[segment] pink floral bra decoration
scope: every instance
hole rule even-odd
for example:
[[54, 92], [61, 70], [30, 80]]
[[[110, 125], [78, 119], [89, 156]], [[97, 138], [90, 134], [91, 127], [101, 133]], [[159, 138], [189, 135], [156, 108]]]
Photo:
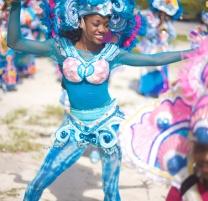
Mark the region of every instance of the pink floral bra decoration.
[[63, 63], [63, 74], [68, 81], [75, 82], [77, 83], [82, 81], [85, 80], [90, 83], [95, 84], [101, 84], [106, 81], [109, 77], [110, 73], [110, 67], [109, 62], [113, 60], [119, 53], [120, 51], [118, 47], [114, 44], [110, 43], [107, 43], [103, 49], [96, 55], [91, 59], [87, 60], [79, 54], [79, 53], [76, 48], [72, 45], [70, 41], [66, 40], [65, 38], [61, 38], [60, 42], [62, 50], [65, 50], [65, 56], [66, 58]]
[[64, 61], [63, 66], [63, 72], [65, 76], [69, 81], [74, 82], [80, 82], [84, 79], [86, 79], [89, 83], [96, 84], [100, 84], [107, 80], [109, 76], [110, 71], [109, 68], [109, 64], [105, 59], [101, 59], [94, 62], [88, 64], [87, 62], [83, 63], [83, 62], [77, 59], [72, 57], [69, 57]]

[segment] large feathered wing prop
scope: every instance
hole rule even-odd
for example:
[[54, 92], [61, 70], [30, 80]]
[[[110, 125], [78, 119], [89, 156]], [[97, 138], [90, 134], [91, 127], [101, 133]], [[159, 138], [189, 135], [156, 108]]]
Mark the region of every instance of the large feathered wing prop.
[[178, 173], [181, 169], [187, 165], [187, 155], [189, 151], [188, 135], [189, 131], [189, 124], [191, 111], [191, 107], [185, 103], [181, 97], [176, 97], [174, 98], [166, 98], [156, 104], [143, 105], [131, 118], [123, 122], [121, 129], [120, 141], [123, 152], [123, 157], [125, 162], [132, 164], [140, 170], [144, 170], [149, 175], [153, 175], [158, 176], [158, 178], [169, 179]]

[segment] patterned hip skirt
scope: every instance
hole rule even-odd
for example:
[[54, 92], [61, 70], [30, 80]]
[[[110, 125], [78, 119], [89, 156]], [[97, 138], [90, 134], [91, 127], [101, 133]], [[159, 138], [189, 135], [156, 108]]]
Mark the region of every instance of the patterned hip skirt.
[[55, 133], [55, 139], [54, 146], [58, 146], [61, 147], [65, 145], [69, 142], [75, 141], [79, 146], [85, 146], [89, 144], [102, 149], [105, 153], [109, 154], [113, 153], [116, 147], [118, 140], [118, 135], [119, 127], [121, 122], [124, 118], [124, 113], [120, 111], [119, 107], [114, 99], [110, 104], [101, 108], [97, 108], [90, 110], [79, 110], [71, 108], [71, 113], [66, 115], [62, 124]]

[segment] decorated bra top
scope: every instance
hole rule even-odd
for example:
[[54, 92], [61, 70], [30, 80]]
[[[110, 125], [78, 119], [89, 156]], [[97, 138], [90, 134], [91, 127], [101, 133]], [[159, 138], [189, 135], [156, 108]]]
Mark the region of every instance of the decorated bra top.
[[63, 73], [66, 79], [69, 81], [77, 83], [81, 82], [85, 80], [90, 83], [95, 84], [101, 84], [107, 80], [109, 76], [110, 72], [110, 66], [109, 62], [113, 60], [119, 53], [119, 49], [116, 45], [111, 43], [107, 43], [103, 49], [97, 54], [92, 57], [91, 59], [87, 59], [82, 56], [69, 40], [62, 38], [60, 41], [61, 48], [65, 50], [65, 55], [64, 55], [66, 58], [63, 63]]

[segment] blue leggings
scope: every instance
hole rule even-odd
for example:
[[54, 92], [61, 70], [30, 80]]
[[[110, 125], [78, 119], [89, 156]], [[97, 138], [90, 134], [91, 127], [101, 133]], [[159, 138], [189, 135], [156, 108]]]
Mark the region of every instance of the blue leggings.
[[[57, 147], [53, 146], [49, 151], [41, 167], [33, 181], [28, 185], [24, 198], [24, 201], [38, 201], [41, 196], [43, 191], [62, 173], [68, 168], [70, 167], [79, 159], [86, 149], [86, 147], [78, 147], [75, 141], [71, 141], [62, 147]], [[104, 196], [104, 201], [120, 201], [119, 189], [118, 184], [120, 170], [121, 160], [121, 154], [120, 149], [118, 146], [117, 149], [112, 155], [107, 155], [102, 152], [102, 149], [100, 152], [102, 163], [102, 176]]]

